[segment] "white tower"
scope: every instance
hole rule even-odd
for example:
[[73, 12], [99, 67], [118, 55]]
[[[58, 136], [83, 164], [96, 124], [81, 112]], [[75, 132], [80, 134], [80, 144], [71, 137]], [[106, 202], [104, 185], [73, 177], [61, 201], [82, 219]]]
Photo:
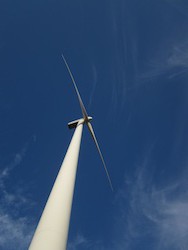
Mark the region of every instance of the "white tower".
[[83, 124], [84, 120], [82, 118], [77, 126], [70, 144], [63, 162], [53, 187], [40, 220], [29, 248], [29, 250], [65, 250], [67, 242], [70, 218], [75, 182], [77, 168], [78, 158], [80, 147]]

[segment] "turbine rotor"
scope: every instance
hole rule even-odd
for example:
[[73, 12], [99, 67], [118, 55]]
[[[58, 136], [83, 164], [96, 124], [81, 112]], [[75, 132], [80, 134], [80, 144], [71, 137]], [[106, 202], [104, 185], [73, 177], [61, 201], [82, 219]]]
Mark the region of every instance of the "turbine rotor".
[[107, 169], [103, 156], [98, 143], [92, 126], [90, 122], [92, 119], [92, 117], [88, 116], [87, 112], [82, 100], [78, 89], [72, 73], [66, 60], [63, 54], [62, 53], [62, 57], [63, 59], [70, 76], [74, 86], [78, 99], [82, 113], [83, 117], [83, 119], [79, 119], [68, 123], [68, 127], [71, 128], [69, 129], [76, 128], [80, 122], [82, 123], [86, 123], [86, 124], [93, 139], [96, 146], [101, 159], [104, 167], [104, 169], [106, 173], [107, 178], [112, 191], [113, 191], [112, 180], [111, 182], [110, 176]]

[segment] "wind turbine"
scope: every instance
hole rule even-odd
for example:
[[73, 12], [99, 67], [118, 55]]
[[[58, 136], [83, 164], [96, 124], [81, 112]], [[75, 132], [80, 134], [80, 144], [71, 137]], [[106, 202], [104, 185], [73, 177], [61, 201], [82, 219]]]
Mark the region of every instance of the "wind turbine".
[[64, 56], [62, 55], [65, 64], [70, 76], [76, 92], [82, 113], [83, 117], [67, 124], [70, 129], [75, 128], [75, 131], [64, 159], [45, 207], [37, 227], [30, 245], [28, 250], [66, 250], [68, 234], [73, 197], [76, 175], [78, 159], [83, 127], [85, 123], [90, 132], [98, 151], [104, 167], [110, 186], [113, 192], [113, 186], [102, 154], [93, 129], [91, 123], [92, 117], [88, 116], [88, 115], [82, 100], [75, 81], [71, 71]]

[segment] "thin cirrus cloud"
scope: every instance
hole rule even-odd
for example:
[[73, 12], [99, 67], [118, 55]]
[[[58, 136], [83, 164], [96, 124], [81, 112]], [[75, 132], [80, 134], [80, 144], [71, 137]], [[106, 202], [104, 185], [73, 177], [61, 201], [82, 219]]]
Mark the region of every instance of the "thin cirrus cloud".
[[112, 248], [106, 248], [104, 244], [101, 242], [97, 240], [95, 241], [88, 239], [82, 234], [80, 233], [78, 233], [74, 239], [68, 243], [68, 245], [67, 250], [98, 250], [109, 250]]
[[175, 44], [172, 46], [170, 46], [164, 50], [158, 51], [158, 52], [157, 56], [154, 56], [147, 64], [147, 69], [138, 76], [138, 80], [145, 81], [150, 81], [160, 76], [166, 76], [167, 79], [171, 79], [175, 77], [181, 76], [187, 73], [188, 71], [188, 42], [184, 42], [184, 43]]
[[68, 250], [76, 250], [79, 248], [85, 247], [84, 248], [88, 246], [88, 240], [82, 235], [84, 234], [77, 234], [75, 238], [70, 242], [68, 244]]
[[182, 177], [174, 183], [168, 184], [164, 188], [155, 187], [152, 183], [152, 178], [147, 172], [150, 168], [143, 167], [138, 171], [134, 180], [127, 180], [124, 188], [120, 191], [117, 199], [120, 205], [120, 212], [117, 218], [117, 222], [116, 226], [120, 233], [119, 237], [115, 243], [116, 247], [114, 249], [122, 250], [125, 249], [140, 249], [140, 242], [151, 249], [164, 250], [186, 249], [188, 244], [188, 194], [185, 182]]
[[10, 190], [7, 182], [11, 177], [11, 172], [22, 162], [24, 157], [27, 150], [28, 144], [26, 144], [21, 150], [20, 152], [16, 154], [10, 163], [1, 170], [0, 175], [0, 224], [0, 249], [7, 250], [14, 250], [18, 249], [22, 250], [27, 249], [28, 245], [30, 241], [34, 230], [34, 226], [33, 219], [26, 215], [20, 215], [19, 211], [28, 207], [33, 206], [34, 202], [28, 199], [25, 194], [23, 190], [15, 185], [14, 190]]
[[96, 66], [93, 64], [92, 66], [93, 80], [92, 88], [89, 99], [89, 108], [91, 106], [93, 99], [96, 88], [98, 77]]
[[[147, 38], [140, 36], [140, 29], [144, 29], [147, 27], [141, 26], [142, 20], [137, 13], [141, 14], [138, 8], [140, 0], [136, 5], [129, 1], [120, 1], [121, 5], [121, 11], [115, 9], [112, 2], [112, 27], [114, 34], [114, 43], [115, 59], [113, 67], [113, 82], [117, 84], [112, 85], [112, 100], [115, 107], [124, 106], [127, 95], [138, 87], [142, 87], [144, 83], [155, 82], [160, 77], [169, 81], [174, 78], [183, 76], [188, 73], [188, 48], [187, 25], [187, 17], [183, 18], [179, 18], [179, 11], [180, 9], [185, 11], [187, 8], [184, 3], [186, 1], [170, 1], [167, 0], [163, 2], [152, 1], [161, 11], [158, 16], [155, 16], [155, 22], [163, 24], [164, 29], [155, 37], [153, 33], [154, 26], [147, 31]], [[145, 3], [143, 6], [148, 6], [148, 8], [142, 8], [145, 13], [145, 18], [148, 18], [148, 22], [151, 22], [149, 12], [156, 14], [152, 6]], [[143, 46], [140, 45], [141, 42], [148, 45], [143, 53]], [[165, 17], [169, 15], [168, 19]], [[175, 21], [177, 17], [177, 23]]]
[[[99, 250], [137, 250], [142, 249], [165, 250], [186, 250], [188, 243], [188, 193], [187, 184], [185, 179], [186, 173], [182, 173], [181, 176], [172, 182], [168, 182], [164, 185], [154, 185], [154, 173], [155, 171], [146, 160], [143, 165], [139, 167], [135, 173], [134, 178], [126, 178], [124, 185], [117, 193], [114, 203], [116, 207], [116, 210], [113, 215], [114, 219], [114, 222], [110, 230], [113, 236], [108, 242], [100, 242], [96, 239], [95, 241], [89, 239], [83, 234], [79, 234], [68, 244], [68, 250], [78, 250], [82, 249]], [[184, 167], [184, 172], [187, 170]]]
[[4, 250], [10, 250], [10, 249], [14, 250], [18, 249], [22, 250], [27, 249], [29, 241], [30, 241], [32, 234], [31, 232], [33, 232], [33, 228], [29, 226], [30, 224], [29, 220], [25, 217], [15, 218], [7, 211], [6, 213], [5, 210], [0, 208], [0, 225], [1, 223], [0, 232], [0, 248]]

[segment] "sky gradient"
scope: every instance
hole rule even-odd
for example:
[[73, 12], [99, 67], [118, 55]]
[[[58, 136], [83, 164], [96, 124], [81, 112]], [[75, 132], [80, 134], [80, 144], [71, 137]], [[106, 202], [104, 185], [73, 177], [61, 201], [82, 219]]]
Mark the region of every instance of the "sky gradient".
[[71, 139], [73, 131], [68, 130], [67, 123], [82, 116], [76, 94], [61, 56], [63, 52], [75, 78], [84, 103], [88, 112], [93, 118], [92, 123], [110, 174], [115, 192], [111, 192], [100, 158], [91, 137], [86, 128], [83, 133], [72, 213], [68, 246], [68, 250], [143, 250], [147, 249], [158, 250], [186, 250], [188, 245], [188, 153], [188, 97], [188, 5], [186, 0], [127, 0], [79, 1], [69, 0], [24, 1], [2, 0], [0, 4], [0, 187], [0, 249], [5, 250], [27, 249]]

